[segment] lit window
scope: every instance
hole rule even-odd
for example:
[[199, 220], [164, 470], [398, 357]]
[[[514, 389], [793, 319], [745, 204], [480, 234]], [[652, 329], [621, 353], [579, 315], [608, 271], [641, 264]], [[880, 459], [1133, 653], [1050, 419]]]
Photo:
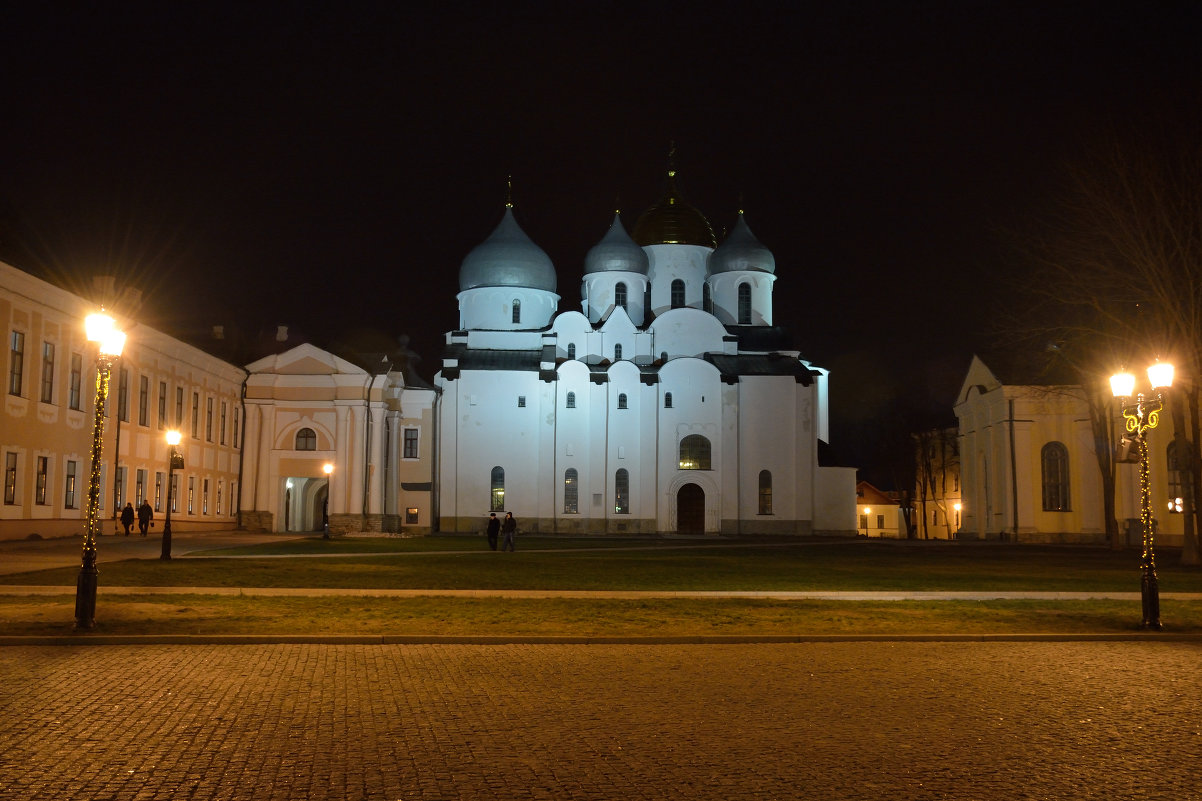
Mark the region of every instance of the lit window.
[[679, 469], [686, 470], [711, 470], [711, 445], [708, 439], [702, 435], [692, 434], [684, 437], [680, 443], [679, 454]]
[[77, 462], [68, 460], [66, 464], [66, 475], [64, 501], [64, 507], [67, 509], [76, 509], [77, 472]]
[[615, 475], [615, 514], [629, 514], [629, 475], [627, 469], [618, 469]]
[[411, 525], [417, 524], [419, 521], [419, 509], [416, 507], [406, 507], [406, 516], [405, 523]]
[[1176, 439], [1168, 444], [1166, 456], [1168, 471], [1167, 475], [1168, 509], [1170, 513], [1177, 514], [1182, 513], [1187, 510], [1193, 511], [1193, 505], [1190, 499], [1192, 495], [1192, 488], [1189, 482], [1188, 465], [1188, 458], [1179, 458]]
[[564, 514], [578, 514], [578, 473], [576, 469], [572, 468], [568, 468], [565, 472], [564, 483]]
[[47, 486], [49, 466], [49, 462], [48, 457], [38, 456], [36, 462], [35, 491], [35, 503], [39, 505], [47, 505]]
[[1043, 500], [1043, 511], [1070, 511], [1069, 482], [1069, 465], [1067, 448], [1060, 442], [1048, 442], [1041, 451]]
[[492, 468], [491, 475], [491, 488], [490, 511], [503, 511], [505, 507], [504, 469], [499, 466]]

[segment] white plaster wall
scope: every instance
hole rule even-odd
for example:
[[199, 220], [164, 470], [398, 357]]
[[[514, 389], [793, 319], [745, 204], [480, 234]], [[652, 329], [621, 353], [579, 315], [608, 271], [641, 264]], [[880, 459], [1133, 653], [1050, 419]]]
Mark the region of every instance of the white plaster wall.
[[714, 314], [725, 324], [738, 324], [738, 286], [745, 282], [751, 287], [751, 325], [772, 325], [772, 286], [776, 279], [774, 274], [757, 271], [731, 271], [714, 274], [707, 279], [711, 287], [711, 294], [714, 306]]
[[597, 323], [611, 313], [615, 308], [615, 290], [618, 283], [624, 283], [626, 287], [626, 312], [636, 325], [642, 325], [645, 319], [645, 305], [646, 291], [649, 284], [648, 277], [640, 273], [630, 272], [608, 271], [585, 275], [582, 282], [584, 310], [591, 322]]
[[[523, 287], [479, 287], [459, 292], [460, 329], [524, 330], [540, 329], [547, 326], [556, 312], [559, 296], [553, 292]], [[519, 299], [521, 306], [520, 322], [515, 324], [512, 320], [512, 302]]]
[[708, 255], [713, 251], [708, 247], [689, 245], [652, 245], [644, 247], [649, 259], [648, 277], [651, 287], [651, 314], [656, 317], [671, 309], [671, 282], [678, 278], [685, 282], [685, 306], [702, 309], [703, 287], [706, 275]]

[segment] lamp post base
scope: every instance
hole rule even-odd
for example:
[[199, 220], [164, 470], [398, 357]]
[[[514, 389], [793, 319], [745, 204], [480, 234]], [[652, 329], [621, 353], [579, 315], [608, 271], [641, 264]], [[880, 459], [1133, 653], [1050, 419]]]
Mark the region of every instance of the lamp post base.
[[82, 566], [78, 575], [75, 611], [75, 629], [94, 629], [98, 581], [98, 570], [94, 564]]
[[1141, 625], [1142, 629], [1159, 631], [1163, 629], [1160, 618], [1158, 577], [1153, 573], [1145, 572], [1141, 582], [1141, 590], [1143, 617]]

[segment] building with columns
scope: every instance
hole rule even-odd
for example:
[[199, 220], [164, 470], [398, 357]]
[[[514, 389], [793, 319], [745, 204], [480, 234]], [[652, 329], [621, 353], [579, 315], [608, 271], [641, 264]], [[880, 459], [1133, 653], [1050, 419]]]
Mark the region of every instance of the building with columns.
[[670, 170], [666, 194], [627, 231], [619, 213], [584, 260], [580, 311], [558, 312], [558, 275], [548, 256], [521, 229], [508, 203], [496, 230], [464, 258], [459, 271], [459, 326], [447, 334], [443, 368], [434, 379], [439, 393], [437, 423], [438, 514], [441, 531], [478, 531], [491, 511], [513, 513], [525, 531], [603, 534], [855, 534], [855, 471], [822, 462], [829, 431], [827, 371], [805, 361], [773, 318], [772, 288], [777, 277], [774, 255], [756, 239], [740, 211], [730, 235], [719, 246], [708, 219], [681, 196]]

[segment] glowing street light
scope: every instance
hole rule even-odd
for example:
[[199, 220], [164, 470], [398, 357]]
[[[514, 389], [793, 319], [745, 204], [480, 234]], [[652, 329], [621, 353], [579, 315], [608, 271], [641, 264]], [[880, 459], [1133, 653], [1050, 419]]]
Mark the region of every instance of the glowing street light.
[[116, 328], [112, 317], [100, 311], [85, 318], [85, 329], [88, 340], [98, 344], [98, 367], [96, 385], [92, 439], [91, 466], [88, 489], [84, 537], [80, 572], [78, 577], [75, 610], [76, 628], [90, 629], [94, 627], [98, 579], [97, 558], [97, 539], [100, 528], [99, 516], [100, 478], [104, 422], [104, 408], [106, 403], [113, 362], [120, 356], [125, 340], [125, 334]]
[[168, 430], [165, 435], [168, 446], [168, 454], [169, 468], [168, 475], [167, 508], [165, 517], [160, 560], [171, 560], [171, 514], [174, 501], [173, 493], [174, 477], [174, 470], [184, 468], [184, 461], [182, 453], [177, 449], [181, 439], [181, 433], [177, 430]]
[[323, 505], [323, 538], [330, 539], [329, 513], [330, 489], [332, 485], [332, 474], [334, 470], [334, 463], [325, 463], [322, 469], [327, 478], [327, 495], [325, 503]]
[[1120, 401], [1126, 431], [1135, 437], [1139, 451], [1140, 513], [1142, 527], [1141, 584], [1142, 614], [1141, 628], [1161, 630], [1162, 626], [1159, 611], [1159, 587], [1155, 568], [1148, 452], [1146, 432], [1158, 426], [1160, 412], [1165, 408], [1162, 390], [1172, 385], [1174, 368], [1171, 364], [1158, 362], [1147, 369], [1150, 387], [1155, 393], [1155, 398], [1148, 398], [1141, 392], [1132, 396], [1135, 389], [1135, 376], [1129, 373], [1119, 373], [1111, 377], [1112, 392]]

